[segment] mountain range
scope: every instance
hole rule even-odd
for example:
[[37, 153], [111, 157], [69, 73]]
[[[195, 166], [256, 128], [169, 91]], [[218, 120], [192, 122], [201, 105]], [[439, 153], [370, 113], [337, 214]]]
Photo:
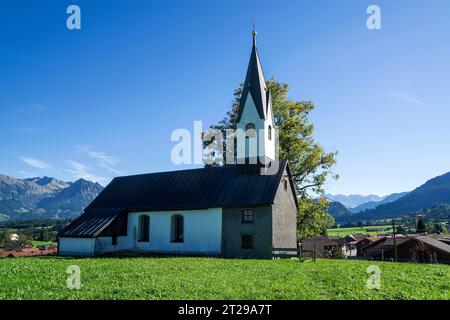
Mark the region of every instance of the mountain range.
[[0, 174], [0, 221], [5, 220], [57, 219], [64, 219], [77, 217], [83, 210], [104, 188], [99, 184], [82, 179], [72, 182], [64, 182], [51, 177], [40, 177], [24, 179], [18, 179], [8, 176]]
[[[72, 182], [61, 181], [51, 177], [42, 177], [19, 179], [0, 174], [0, 220], [63, 219], [74, 218], [83, 212], [83, 209], [104, 189], [100, 184], [82, 179]], [[439, 204], [450, 204], [450, 172], [429, 180], [412, 191], [392, 194], [384, 197], [373, 195], [366, 196], [358, 195], [325, 195], [330, 201], [329, 212], [338, 223], [386, 219], [405, 216], [415, 212], [422, 211], [433, 207], [433, 214], [438, 214]]]
[[342, 223], [356, 221], [362, 221], [382, 219], [386, 219], [404, 216], [436, 206], [438, 204], [450, 204], [450, 172], [429, 180], [422, 185], [410, 192], [406, 192], [394, 194], [388, 196], [379, 201], [371, 201], [364, 203], [352, 208], [345, 208], [347, 211], [335, 203], [330, 204], [329, 213], [332, 214], [337, 222]]
[[366, 202], [357, 206], [357, 207], [352, 208], [349, 210], [355, 213], [356, 213], [370, 209], [373, 209], [382, 204], [389, 203], [399, 199], [409, 193], [407, 192], [402, 192], [400, 193], [396, 193], [383, 197], [382, 197], [380, 201], [372, 201]]
[[372, 202], [377, 202], [383, 200], [383, 197], [382, 197], [375, 195], [370, 195], [366, 196], [357, 194], [347, 195], [338, 194], [338, 195], [325, 194], [325, 197], [329, 199], [330, 201], [335, 202], [339, 202], [345, 206], [345, 207], [350, 209], [355, 208], [365, 203]]

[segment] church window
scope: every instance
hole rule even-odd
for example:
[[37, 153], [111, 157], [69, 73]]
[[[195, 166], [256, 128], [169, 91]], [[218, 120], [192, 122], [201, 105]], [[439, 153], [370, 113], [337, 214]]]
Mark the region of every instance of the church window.
[[150, 219], [148, 215], [142, 215], [140, 216], [139, 217], [139, 241], [142, 242], [148, 242], [149, 240], [149, 235]]
[[272, 128], [270, 124], [268, 127], [268, 139], [271, 140], [272, 140]]
[[112, 245], [117, 245], [118, 243], [118, 238], [115, 234], [113, 237], [112, 235]]
[[242, 210], [242, 223], [253, 223], [253, 210], [251, 209], [246, 209]]
[[172, 220], [171, 222], [172, 242], [184, 242], [184, 217], [180, 215], [173, 215], [171, 219]]

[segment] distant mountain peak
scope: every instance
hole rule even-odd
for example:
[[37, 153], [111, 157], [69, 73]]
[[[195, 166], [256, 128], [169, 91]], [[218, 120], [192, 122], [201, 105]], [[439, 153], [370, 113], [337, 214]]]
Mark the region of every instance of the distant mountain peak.
[[52, 177], [45, 176], [43, 177], [37, 177], [24, 179], [25, 181], [32, 182], [42, 187], [44, 187], [52, 191], [58, 191], [66, 188], [70, 186], [72, 184], [70, 183], [58, 180], [57, 179]]
[[84, 179], [80, 179], [73, 183], [61, 181], [55, 178], [46, 176], [23, 179], [18, 179], [8, 176], [0, 174], [0, 213], [4, 219], [6, 216], [11, 219], [32, 219], [73, 218], [81, 214], [84, 209], [103, 189], [101, 185]]
[[371, 201], [380, 201], [384, 198], [376, 195], [366, 195], [368, 196], [358, 194], [354, 194], [346, 195], [340, 194], [334, 195], [330, 194], [326, 194], [325, 197], [332, 201], [340, 202], [342, 204], [346, 207], [351, 209], [356, 207], [364, 203]]
[[394, 193], [386, 196], [380, 201], [370, 201], [362, 204], [356, 207], [351, 209], [352, 212], [357, 213], [366, 210], [373, 209], [383, 204], [392, 202], [397, 200], [403, 197], [409, 193], [410, 192], [404, 192], [400, 193]]

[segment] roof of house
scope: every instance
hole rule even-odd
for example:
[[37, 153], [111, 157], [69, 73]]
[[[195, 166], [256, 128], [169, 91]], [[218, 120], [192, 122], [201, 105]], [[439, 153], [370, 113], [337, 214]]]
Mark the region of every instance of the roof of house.
[[368, 235], [370, 234], [351, 234], [353, 235], [349, 235], [356, 239], [362, 239], [370, 236]]
[[114, 178], [110, 183], [85, 210], [83, 214], [60, 232], [58, 236], [75, 237], [95, 237], [123, 212], [169, 211], [184, 210], [195, 210], [222, 207], [248, 207], [273, 204], [277, 189], [285, 171], [291, 182], [291, 192], [295, 193], [287, 161], [279, 161], [279, 171], [273, 175], [265, 175], [260, 173], [261, 167], [256, 165], [233, 165], [227, 166], [137, 175]]
[[[362, 252], [372, 247], [381, 247], [384, 249], [395, 246], [394, 245], [394, 240], [393, 236], [383, 236], [361, 248]], [[406, 241], [411, 240], [405, 236], [400, 234], [396, 236], [395, 242], [397, 246], [398, 245]]]
[[310, 242], [311, 243], [320, 243], [324, 245], [335, 245], [344, 246], [345, 244], [345, 240], [339, 237], [318, 236], [317, 236], [313, 237], [309, 237], [302, 240], [302, 243]]
[[423, 242], [433, 247], [450, 254], [450, 245], [445, 244], [445, 243], [435, 239], [428, 236], [419, 236], [421, 237], [417, 237], [416, 240]]
[[407, 240], [397, 245], [399, 246], [396, 247], [400, 247], [409, 243], [413, 241], [418, 241], [426, 244], [432, 247], [448, 254], [450, 254], [450, 245], [445, 244], [445, 243], [435, 239], [429, 236], [416, 236], [416, 237], [404, 239]]
[[364, 241], [370, 241], [368, 242], [372, 243], [382, 238], [383, 237], [365, 237], [357, 240], [355, 244], [358, 244]]
[[241, 117], [244, 104], [250, 94], [256, 106], [256, 108], [261, 119], [266, 119], [267, 113], [267, 109], [269, 105], [270, 97], [270, 93], [267, 87], [261, 65], [258, 52], [256, 45], [256, 34], [254, 31], [253, 36], [253, 45], [249, 63], [245, 80], [242, 94], [240, 102], [240, 107], [237, 119], [238, 122]]

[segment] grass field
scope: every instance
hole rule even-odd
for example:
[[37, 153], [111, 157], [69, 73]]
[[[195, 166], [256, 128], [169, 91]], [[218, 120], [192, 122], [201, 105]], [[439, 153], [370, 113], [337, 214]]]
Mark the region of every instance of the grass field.
[[32, 245], [34, 246], [43, 245], [53, 246], [57, 246], [57, 243], [55, 242], [37, 241], [32, 241]]
[[[241, 260], [206, 258], [96, 258], [76, 259], [57, 257], [34, 257], [32, 258], [0, 259], [0, 299], [245, 299], [450, 299], [450, 265], [421, 265], [417, 264], [359, 261], [331, 260], [306, 261], [302, 263], [295, 260]], [[370, 290], [365, 285], [368, 278], [367, 269], [373, 263], [381, 268], [381, 290]], [[67, 268], [71, 265], [78, 265], [81, 271], [81, 290], [67, 290]]]
[[[343, 228], [338, 228], [328, 229], [327, 232], [329, 236], [339, 236], [344, 237], [351, 234], [368, 234], [372, 236], [382, 233], [392, 232], [392, 226], [370, 226], [369, 227], [365, 227]], [[378, 229], [375, 231], [368, 231], [368, 229]]]

